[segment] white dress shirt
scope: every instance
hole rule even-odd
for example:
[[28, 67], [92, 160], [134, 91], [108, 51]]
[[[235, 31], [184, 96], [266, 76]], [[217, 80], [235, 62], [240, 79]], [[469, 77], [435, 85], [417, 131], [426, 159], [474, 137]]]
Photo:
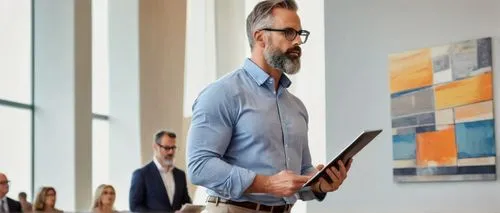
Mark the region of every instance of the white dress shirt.
[[5, 196], [1, 199], [0, 200], [0, 207], [2, 207], [2, 201], [3, 203], [3, 209], [4, 207], [3, 211], [1, 209], [0, 212], [2, 212], [8, 213], [9, 211], [7, 200], [7, 196]]
[[154, 156], [153, 160], [158, 169], [161, 176], [166, 189], [167, 194], [169, 199], [170, 204], [172, 205], [175, 191], [175, 183], [173, 175], [173, 166], [167, 171], [165, 171], [165, 170], [157, 160]]

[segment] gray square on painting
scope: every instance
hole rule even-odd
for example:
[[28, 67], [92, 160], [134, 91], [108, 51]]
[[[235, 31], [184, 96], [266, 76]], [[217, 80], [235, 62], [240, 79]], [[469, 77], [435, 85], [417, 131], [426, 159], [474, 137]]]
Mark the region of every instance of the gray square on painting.
[[477, 57], [477, 44], [476, 40], [467, 40], [469, 41], [459, 42], [451, 45], [451, 51], [450, 55], [451, 59], [451, 66], [452, 70], [453, 80], [461, 79], [467, 77], [469, 73], [477, 69], [478, 68]]
[[400, 128], [396, 129], [397, 134], [399, 135], [414, 134], [416, 133], [416, 127], [403, 127], [405, 128]]
[[396, 118], [392, 120], [392, 128], [397, 128], [404, 127], [415, 126], [418, 124], [417, 117], [418, 116], [407, 116], [409, 117], [404, 117]]
[[418, 125], [435, 124], [435, 113], [433, 112], [428, 112], [430, 113], [425, 113], [417, 115], [417, 121]]
[[432, 59], [433, 61], [433, 70], [434, 72], [438, 72], [442, 71], [447, 70], [450, 68], [450, 60], [449, 55], [439, 55], [441, 56], [437, 56]]
[[392, 98], [391, 103], [391, 111], [392, 117], [396, 117], [404, 115], [417, 114], [425, 112], [429, 112], [434, 110], [434, 93], [432, 87], [428, 87], [404, 95]]
[[477, 52], [478, 68], [481, 69], [479, 68], [491, 67], [492, 65], [492, 47], [491, 38], [483, 38], [477, 40], [477, 48], [478, 54]]

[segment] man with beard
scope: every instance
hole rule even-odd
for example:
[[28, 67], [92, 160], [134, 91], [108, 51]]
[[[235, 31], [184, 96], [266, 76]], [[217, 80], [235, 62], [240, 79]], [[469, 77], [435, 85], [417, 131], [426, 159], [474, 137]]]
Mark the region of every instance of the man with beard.
[[338, 189], [347, 176], [351, 161], [346, 164], [339, 162], [339, 169], [328, 167], [327, 172], [334, 182], [328, 182], [322, 178], [311, 187], [301, 186], [324, 165], [319, 165], [315, 168], [311, 163], [311, 157], [308, 145], [308, 115], [304, 104], [286, 89], [292, 84], [286, 74], [295, 74], [300, 70], [301, 45], [305, 43], [309, 35], [309, 31], [303, 30], [297, 12], [297, 4], [292, 0], [266, 0], [257, 4], [247, 18], [247, 34], [251, 49], [251, 58], [245, 60], [242, 67], [211, 84], [200, 93], [192, 107], [193, 113], [188, 139], [187, 161], [188, 165], [188, 178], [195, 184], [207, 188], [207, 212], [288, 212], [297, 200], [323, 200], [327, 192], [332, 192]]
[[188, 193], [185, 174], [182, 170], [178, 169], [174, 166], [174, 159], [176, 148], [176, 133], [169, 131], [159, 131], [155, 136], [153, 146], [154, 154], [152, 162], [141, 168], [134, 171], [132, 178], [129, 196], [129, 206], [131, 211], [136, 212], [172, 212], [181, 209], [182, 205], [188, 203], [192, 203]]

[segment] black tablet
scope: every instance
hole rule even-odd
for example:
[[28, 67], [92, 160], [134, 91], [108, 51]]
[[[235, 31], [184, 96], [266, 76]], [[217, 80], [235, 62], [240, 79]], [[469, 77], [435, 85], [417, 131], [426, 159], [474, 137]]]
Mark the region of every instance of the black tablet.
[[322, 177], [331, 184], [332, 181], [328, 175], [325, 170], [330, 167], [334, 166], [338, 169], [339, 167], [337, 162], [340, 160], [345, 164], [355, 155], [369, 143], [377, 136], [383, 131], [379, 129], [377, 130], [368, 130], [364, 131], [349, 145], [338, 155], [327, 164], [323, 169], [318, 172], [303, 185], [304, 188], [311, 185], [318, 181]]

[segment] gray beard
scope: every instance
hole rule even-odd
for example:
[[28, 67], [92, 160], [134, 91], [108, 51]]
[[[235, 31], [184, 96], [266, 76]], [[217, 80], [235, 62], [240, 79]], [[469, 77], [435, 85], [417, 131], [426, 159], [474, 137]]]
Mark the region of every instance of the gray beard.
[[286, 73], [292, 75], [298, 73], [300, 69], [301, 64], [300, 63], [300, 58], [292, 59], [288, 57], [286, 53], [282, 53], [281, 51], [277, 49], [271, 48], [271, 44], [270, 46], [267, 46], [264, 50], [264, 57], [267, 63], [272, 67], [284, 73]]
[[163, 159], [163, 166], [173, 166], [174, 164], [174, 160], [169, 160]]

